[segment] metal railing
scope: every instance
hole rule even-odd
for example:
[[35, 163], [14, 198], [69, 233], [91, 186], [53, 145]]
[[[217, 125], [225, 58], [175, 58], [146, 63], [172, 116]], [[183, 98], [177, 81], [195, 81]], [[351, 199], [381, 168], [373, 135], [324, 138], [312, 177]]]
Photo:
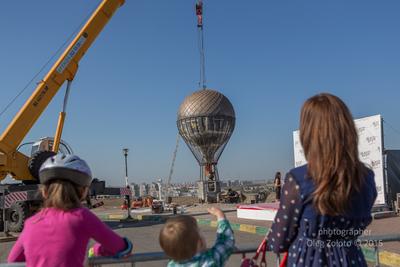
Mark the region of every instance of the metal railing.
[[[89, 259], [89, 266], [95, 267], [104, 265], [108, 264], [125, 263], [131, 263], [131, 266], [135, 266], [135, 263], [142, 262], [153, 261], [168, 260], [168, 257], [162, 252], [154, 252], [152, 253], [138, 253], [124, 259], [118, 259], [107, 257], [94, 257]], [[362, 236], [358, 238], [361, 244], [365, 244], [370, 247], [373, 247], [374, 251], [375, 259], [375, 265], [376, 267], [380, 266], [379, 251], [383, 243], [388, 242], [396, 242], [400, 241], [400, 234], [390, 234], [386, 235]], [[257, 249], [257, 247], [240, 247], [235, 250], [233, 254], [254, 253]], [[277, 254], [276, 261], [278, 267], [281, 259]]]
[[[97, 257], [89, 258], [88, 263], [90, 267], [95, 267], [110, 264], [123, 264], [130, 263], [132, 267], [134, 267], [135, 263], [153, 261], [169, 260], [168, 256], [163, 252], [153, 252], [149, 253], [137, 253], [130, 256], [126, 258], [120, 259], [113, 258], [109, 257]], [[255, 253], [258, 247], [251, 247], [245, 247], [235, 248], [233, 254]], [[279, 266], [280, 258], [277, 254], [276, 259], [277, 266]]]
[[[166, 254], [162, 252], [151, 252], [149, 253], [136, 253], [126, 258], [118, 259], [110, 257], [94, 257], [88, 259], [88, 264], [90, 267], [94, 267], [111, 264], [125, 264], [129, 263], [133, 266], [135, 266], [135, 263], [142, 262], [169, 260]], [[258, 247], [244, 247], [242, 248], [236, 248], [233, 254], [239, 254], [252, 253], [256, 251]], [[26, 267], [25, 263], [7, 263], [1, 264], [0, 262], [0, 267]], [[277, 255], [277, 266], [279, 266], [280, 259]]]
[[400, 234], [389, 234], [385, 235], [364, 236], [359, 237], [358, 240], [363, 244], [365, 244], [365, 241], [367, 246], [371, 246], [374, 248], [375, 262], [375, 267], [381, 266], [380, 265], [379, 250], [383, 243], [388, 242], [399, 242], [400, 240]]
[[[88, 261], [89, 266], [95, 267], [104, 265], [113, 264], [131, 264], [131, 266], [135, 266], [135, 263], [144, 262], [155, 261], [168, 260], [168, 257], [162, 252], [152, 252], [148, 253], [137, 253], [130, 256], [126, 258], [120, 259], [109, 257], [97, 257], [89, 258]], [[365, 244], [374, 249], [375, 261], [375, 265], [376, 267], [380, 266], [379, 251], [383, 243], [388, 242], [400, 242], [400, 234], [390, 234], [388, 235], [362, 236], [358, 239], [361, 244]], [[257, 249], [257, 247], [240, 247], [235, 250], [233, 254], [254, 253]], [[15, 264], [0, 264], [0, 267], [25, 267], [25, 263], [17, 263]], [[280, 260], [279, 254], [276, 257], [276, 265], [279, 266]]]

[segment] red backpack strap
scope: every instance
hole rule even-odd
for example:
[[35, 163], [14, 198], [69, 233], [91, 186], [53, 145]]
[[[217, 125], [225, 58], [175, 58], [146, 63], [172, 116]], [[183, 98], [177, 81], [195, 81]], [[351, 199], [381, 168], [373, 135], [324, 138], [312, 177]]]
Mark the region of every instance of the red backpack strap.
[[267, 244], [266, 239], [264, 239], [265, 243], [264, 241], [264, 245], [261, 251], [261, 255], [262, 253], [261, 258], [260, 267], [264, 266], [266, 267], [267, 265], [266, 258]]
[[279, 267], [285, 267], [287, 266], [288, 252], [285, 252], [283, 256], [283, 258], [281, 262], [280, 263]]
[[253, 260], [257, 260], [259, 256], [259, 255], [262, 251], [266, 250], [266, 239], [264, 238], [262, 242], [260, 244], [258, 248], [254, 257], [253, 256]]

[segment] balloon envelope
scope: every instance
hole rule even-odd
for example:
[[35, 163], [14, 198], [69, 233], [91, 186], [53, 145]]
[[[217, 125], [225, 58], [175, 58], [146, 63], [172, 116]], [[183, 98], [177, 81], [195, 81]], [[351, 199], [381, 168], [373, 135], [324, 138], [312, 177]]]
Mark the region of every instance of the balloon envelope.
[[232, 105], [228, 98], [215, 90], [207, 89], [197, 91], [185, 98], [179, 109], [177, 122], [177, 126], [180, 134], [196, 158], [200, 165], [211, 164], [216, 164], [220, 156], [231, 136], [235, 126], [235, 113]]

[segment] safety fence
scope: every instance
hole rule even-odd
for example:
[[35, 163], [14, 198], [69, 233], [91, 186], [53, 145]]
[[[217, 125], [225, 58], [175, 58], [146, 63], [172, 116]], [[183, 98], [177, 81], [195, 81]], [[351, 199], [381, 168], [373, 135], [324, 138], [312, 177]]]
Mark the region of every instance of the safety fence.
[[[117, 264], [128, 263], [132, 266], [135, 266], [135, 263], [144, 262], [154, 261], [169, 260], [168, 256], [161, 252], [154, 252], [150, 253], [138, 253], [126, 258], [122, 259], [118, 259], [107, 257], [94, 257], [89, 259], [89, 267], [96, 267], [111, 264]], [[239, 247], [241, 248], [236, 248], [233, 254], [255, 253], [258, 247]], [[277, 266], [279, 266], [279, 257], [277, 257]]]
[[[136, 253], [126, 258], [118, 259], [110, 257], [97, 257], [89, 258], [88, 263], [89, 266], [94, 267], [106, 265], [111, 264], [130, 264], [130, 266], [135, 266], [136, 263], [155, 261], [168, 260], [168, 257], [162, 252], [152, 252], [148, 253]], [[360, 243], [373, 248], [374, 257], [375, 265], [376, 267], [380, 266], [380, 249], [383, 243], [388, 242], [400, 242], [400, 234], [390, 234], [388, 235], [362, 236], [358, 239]], [[233, 254], [255, 253], [258, 247], [237, 247]], [[15, 264], [0, 264], [0, 267], [23, 267], [26, 265], [22, 263]], [[276, 257], [276, 266], [279, 266], [280, 262], [280, 258], [278, 254]]]
[[[133, 266], [135, 266], [135, 263], [153, 261], [168, 260], [168, 257], [162, 252], [154, 252], [152, 253], [138, 253], [124, 259], [118, 259], [107, 257], [95, 257], [89, 259], [89, 266], [95, 267], [110, 264], [125, 263], [129, 263]], [[375, 261], [375, 266], [380, 266], [380, 248], [384, 242], [400, 242], [400, 234], [390, 234], [388, 235], [363, 236], [358, 239], [360, 244], [373, 248], [374, 257]], [[254, 253], [257, 249], [257, 247], [238, 247], [233, 254]], [[279, 254], [276, 257], [276, 265], [279, 266], [280, 260]]]

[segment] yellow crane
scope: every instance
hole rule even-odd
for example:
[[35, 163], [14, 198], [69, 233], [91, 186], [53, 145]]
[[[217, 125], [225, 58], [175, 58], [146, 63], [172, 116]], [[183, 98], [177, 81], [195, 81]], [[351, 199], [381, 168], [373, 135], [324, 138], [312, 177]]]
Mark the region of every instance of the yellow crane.
[[[0, 180], [5, 178], [9, 173], [15, 180], [32, 180], [37, 178], [31, 176], [28, 167], [29, 157], [17, 151], [18, 147], [26, 135], [51, 101], [60, 88], [67, 80], [70, 85], [78, 69], [78, 63], [115, 12], [124, 2], [124, 0], [104, 0], [98, 7], [67, 48], [52, 67], [45, 77], [41, 80], [33, 93], [0, 137]], [[65, 116], [65, 112], [61, 112], [55, 137], [53, 149], [57, 151], [62, 132], [62, 128]]]
[[[38, 183], [38, 171], [42, 163], [50, 156], [57, 152], [59, 148], [66, 113], [65, 112], [66, 101], [71, 83], [78, 69], [78, 64], [81, 59], [116, 11], [120, 7], [124, 4], [124, 0], [103, 0], [69, 45], [42, 80], [38, 84], [34, 91], [0, 137], [0, 181], [4, 179], [7, 175], [11, 175], [14, 179], [27, 182], [31, 181]], [[39, 151], [31, 157], [18, 151], [20, 144], [42, 113], [65, 82], [67, 82], [67, 88], [64, 109], [60, 114], [53, 144], [51, 145], [52, 151]], [[32, 208], [33, 203], [38, 200], [32, 195], [38, 195], [31, 192], [37, 190], [37, 188], [20, 187], [17, 189], [11, 186], [0, 186], [0, 198], [2, 205], [0, 208], [0, 229], [2, 226], [2, 222], [8, 218], [10, 222], [10, 226], [11, 230], [21, 230], [24, 219]]]

